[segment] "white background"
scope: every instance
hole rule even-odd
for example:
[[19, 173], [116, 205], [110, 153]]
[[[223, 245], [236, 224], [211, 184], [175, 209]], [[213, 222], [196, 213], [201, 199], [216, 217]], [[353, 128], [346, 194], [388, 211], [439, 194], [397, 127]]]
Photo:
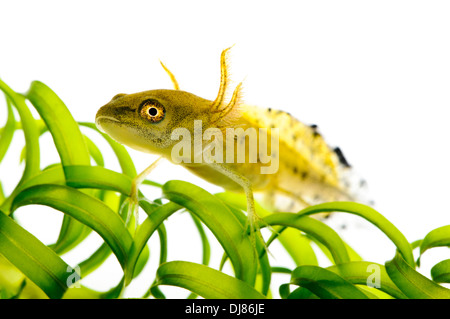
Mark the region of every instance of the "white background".
[[[422, 238], [433, 228], [449, 224], [450, 210], [448, 197], [450, 173], [449, 165], [450, 45], [450, 3], [444, 1], [135, 1], [1, 1], [0, 6], [0, 77], [16, 91], [25, 92], [33, 80], [43, 81], [58, 94], [78, 121], [93, 121], [97, 109], [118, 93], [129, 93], [158, 88], [171, 88], [171, 83], [159, 64], [160, 58], [174, 72], [182, 89], [212, 100], [217, 93], [219, 81], [219, 57], [221, 50], [235, 44], [231, 54], [232, 76], [236, 83], [244, 80], [245, 102], [287, 111], [303, 122], [317, 124], [330, 145], [339, 145], [360, 175], [367, 180], [378, 209], [412, 241]], [[393, 257], [395, 247], [381, 233], [363, 221], [350, 218], [346, 230], [337, 229], [347, 241], [368, 260], [383, 263]], [[169, 240], [171, 257], [200, 262], [200, 251], [197, 244], [198, 236], [178, 227], [194, 228], [185, 213], [172, 216]], [[47, 244], [55, 241], [61, 214], [28, 206], [16, 214], [27, 228]], [[112, 256], [110, 268], [102, 268], [83, 282], [91, 287], [105, 290], [120, 280], [120, 268]], [[220, 190], [189, 175], [181, 167], [165, 164], [150, 177], [160, 183], [175, 178], [195, 182], [213, 192]], [[18, 153], [11, 152], [0, 166], [1, 179], [8, 193], [21, 174], [18, 162]], [[422, 272], [428, 276], [429, 268], [435, 262], [449, 257], [448, 249], [436, 249], [423, 258]], [[75, 264], [89, 255], [100, 241], [94, 237], [80, 252], [64, 255], [66, 261]], [[141, 171], [155, 156], [130, 151]], [[151, 284], [153, 272], [146, 275], [129, 295], [137, 296]], [[55, 151], [44, 151], [43, 166], [55, 161]], [[273, 264], [293, 266], [289, 261], [279, 257]], [[5, 108], [0, 106], [0, 126], [5, 122]], [[157, 263], [158, 253], [152, 251], [152, 262]], [[222, 255], [213, 253], [215, 266]], [[22, 143], [21, 136], [17, 134], [15, 145]]]

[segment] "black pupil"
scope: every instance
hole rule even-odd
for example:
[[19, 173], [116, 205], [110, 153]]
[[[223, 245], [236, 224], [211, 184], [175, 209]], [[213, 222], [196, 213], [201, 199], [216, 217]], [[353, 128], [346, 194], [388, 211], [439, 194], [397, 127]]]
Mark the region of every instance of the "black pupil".
[[148, 111], [149, 115], [154, 116], [156, 116], [157, 115], [158, 111], [155, 107], [151, 107]]

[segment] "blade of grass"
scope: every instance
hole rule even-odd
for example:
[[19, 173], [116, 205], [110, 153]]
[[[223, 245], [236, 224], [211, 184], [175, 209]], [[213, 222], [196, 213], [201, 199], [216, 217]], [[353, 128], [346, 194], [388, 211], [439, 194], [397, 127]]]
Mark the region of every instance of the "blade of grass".
[[203, 222], [212, 232], [227, 253], [233, 265], [237, 278], [245, 281], [251, 285], [255, 283], [257, 268], [258, 264], [256, 255], [249, 237], [244, 235], [245, 229], [231, 211], [217, 198], [213, 195], [199, 187], [187, 182], [181, 181], [169, 181], [163, 185], [162, 189], [164, 197], [188, 209], [203, 221]]
[[[365, 285], [370, 287], [374, 287], [398, 299], [407, 299], [407, 298], [392, 281], [388, 275], [384, 266], [373, 262], [363, 261], [355, 261], [353, 262], [330, 266], [327, 269], [338, 274], [349, 282], [353, 284]], [[368, 281], [371, 276], [376, 278], [377, 282]]]
[[292, 274], [290, 283], [301, 286], [309, 290], [321, 299], [368, 299], [368, 297], [360, 290], [355, 286], [337, 274], [329, 270], [316, 266], [304, 265], [306, 266], [300, 266], [295, 269]]
[[131, 191], [132, 179], [125, 175], [100, 166], [91, 166], [71, 165], [65, 167], [65, 172], [68, 186], [79, 188], [92, 188], [116, 191], [120, 193], [128, 196]]
[[170, 285], [184, 288], [189, 290], [198, 295], [208, 299], [264, 299], [264, 296], [258, 292], [251, 286], [245, 282], [204, 265], [183, 261], [172, 261], [164, 264], [159, 267], [157, 271], [157, 281], [155, 286], [162, 285]]
[[420, 259], [425, 251], [431, 248], [436, 247], [446, 247], [444, 246], [450, 247], [450, 225], [446, 225], [435, 229], [431, 231], [425, 236], [420, 245], [420, 254], [417, 261], [417, 265], [421, 266], [420, 265]]
[[51, 298], [61, 298], [68, 287], [67, 281], [70, 274], [67, 270], [68, 266], [63, 260], [31, 234], [21, 227], [9, 217], [0, 211], [0, 253], [4, 256], [47, 294]]
[[28, 179], [39, 173], [40, 169], [39, 131], [35, 120], [25, 101], [25, 98], [15, 92], [10, 88], [0, 78], [0, 88], [10, 100], [14, 106], [18, 111], [25, 139], [26, 147], [26, 151], [25, 166], [23, 174], [18, 184], [19, 185]]
[[13, 211], [22, 206], [36, 204], [49, 206], [62, 212], [76, 219], [81, 223], [91, 228], [99, 234], [108, 244], [116, 256], [123, 269], [126, 269], [128, 258], [128, 253], [132, 243], [132, 239], [121, 218], [106, 205], [99, 200], [70, 187], [58, 185], [37, 185], [24, 190], [16, 196], [12, 205]]
[[382, 215], [371, 207], [361, 204], [353, 202], [331, 202], [322, 204], [311, 206], [304, 209], [298, 213], [299, 216], [308, 215], [326, 212], [341, 212], [354, 214], [365, 219], [374, 225], [384, 233], [394, 244], [404, 257], [408, 264], [414, 267], [415, 263], [412, 251], [411, 246], [402, 233], [389, 221]]
[[[167, 260], [167, 252], [168, 254], [167, 245], [167, 234], [166, 229], [163, 223], [162, 222], [158, 228], [157, 228], [160, 244], [160, 251], [159, 266], [166, 262]], [[164, 294], [160, 290], [158, 286], [153, 286], [156, 282], [156, 278], [149, 288], [145, 293], [142, 298], [148, 298], [153, 294], [155, 298], [160, 299], [165, 299], [165, 298]]]
[[430, 280], [411, 267], [405, 260], [399, 252], [397, 252], [394, 258], [390, 261], [386, 262], [386, 270], [390, 278], [396, 285], [408, 298], [417, 299], [450, 299], [450, 289], [447, 289]]
[[[277, 238], [289, 254], [297, 266], [302, 265], [318, 265], [317, 258], [310, 244], [309, 240], [303, 238], [301, 234], [294, 229], [288, 228], [278, 234]], [[227, 192], [222, 192], [214, 195], [224, 201], [228, 206], [232, 206], [238, 209], [245, 211], [247, 207], [245, 195], [236, 194]], [[255, 209], [259, 217], [264, 217], [270, 215], [271, 213], [263, 208], [257, 203], [255, 203]], [[281, 228], [275, 228], [276, 233]], [[270, 240], [267, 244], [269, 245]]]
[[61, 166], [55, 166], [40, 172], [20, 185], [16, 187], [12, 193], [5, 201], [0, 208], [5, 211], [10, 211], [11, 204], [16, 195], [25, 189], [35, 185], [44, 184], [57, 184], [64, 185], [65, 183], [64, 173]]
[[174, 203], [170, 202], [161, 206], [154, 206], [145, 201], [141, 201], [141, 206], [148, 215], [148, 216], [142, 224], [138, 226], [135, 236], [129, 251], [129, 263], [125, 277], [125, 282], [127, 286], [131, 281], [136, 263], [142, 251], [155, 230], [157, 230], [165, 219], [181, 208], [180, 206]]
[[[269, 292], [271, 279], [272, 275], [272, 269], [269, 262], [268, 255], [266, 252], [266, 248], [262, 238], [258, 237], [256, 239], [256, 250], [258, 251], [259, 261], [259, 272], [258, 274], [260, 278], [260, 290], [259, 290], [262, 294], [266, 296]], [[244, 228], [246, 227], [247, 219], [243, 212], [233, 206], [228, 206], [230, 210], [236, 217]], [[221, 263], [220, 270], [223, 266], [227, 258], [224, 258]], [[226, 254], [223, 256], [226, 257]], [[225, 205], [227, 204], [223, 202]]]
[[84, 261], [80, 262], [78, 266], [80, 267], [80, 272], [83, 276], [84, 277], [86, 276], [95, 270], [108, 258], [112, 251], [108, 244], [105, 242], [90, 256], [86, 259]]
[[[1, 181], [0, 182], [0, 203], [3, 203], [6, 199]], [[0, 206], [1, 208], [1, 204]]]
[[[108, 244], [104, 242], [94, 253], [85, 260], [79, 263], [80, 271], [85, 277], [87, 275], [99, 267], [109, 256], [112, 252]], [[103, 191], [102, 195], [100, 199], [109, 207], [114, 211], [118, 211], [119, 200], [119, 196], [114, 192], [107, 191]]]
[[6, 95], [7, 113], [7, 120], [4, 127], [2, 128], [0, 138], [0, 163], [1, 163], [9, 147], [15, 132], [16, 124], [14, 114], [10, 100]]
[[[45, 123], [53, 138], [54, 143], [61, 159], [63, 167], [71, 165], [90, 165], [90, 157], [86, 143], [77, 124], [69, 111], [61, 99], [47, 86], [43, 83], [38, 81], [33, 81], [26, 95], [26, 97], [34, 106]], [[63, 219], [63, 225], [55, 247], [73, 247], [76, 241], [81, 239], [80, 234], [88, 232], [84, 229], [84, 225], [72, 219], [69, 215], [65, 215]]]
[[90, 159], [88, 150], [84, 139], [77, 124], [69, 111], [61, 99], [47, 86], [43, 83], [38, 81], [33, 81], [26, 95], [38, 112], [45, 123], [53, 138], [56, 147], [60, 156], [63, 166], [72, 165], [90, 165]]
[[431, 270], [431, 276], [433, 280], [434, 281], [438, 283], [450, 283], [450, 259], [446, 259], [434, 265]]
[[206, 234], [204, 230], [200, 220], [194, 215], [190, 214], [191, 218], [192, 218], [197, 229], [199, 233], [202, 244], [202, 264], [204, 265], [208, 265], [210, 260], [211, 248]]
[[348, 252], [344, 243], [335, 231], [322, 222], [307, 216], [299, 216], [293, 213], [278, 213], [266, 217], [260, 226], [264, 228], [265, 224], [275, 227], [275, 225], [295, 228], [315, 238], [327, 247], [333, 257], [336, 264], [341, 263], [348, 262], [349, 260]]
[[85, 135], [83, 135], [90, 155], [98, 166], [104, 166], [104, 161], [103, 156], [100, 150], [97, 146], [90, 138]]

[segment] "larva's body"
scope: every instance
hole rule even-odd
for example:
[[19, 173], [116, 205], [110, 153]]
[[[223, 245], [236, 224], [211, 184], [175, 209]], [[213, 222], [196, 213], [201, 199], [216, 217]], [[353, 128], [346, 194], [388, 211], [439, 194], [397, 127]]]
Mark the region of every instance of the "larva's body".
[[[247, 155], [245, 163], [239, 163], [235, 160], [231, 162], [225, 163], [230, 169], [248, 179], [254, 192], [263, 197], [264, 201], [272, 210], [283, 211], [297, 211], [305, 205], [329, 201], [349, 200], [351, 198], [341, 180], [345, 171], [349, 169], [348, 165], [342, 157], [339, 161], [338, 153], [327, 145], [315, 126], [309, 126], [300, 122], [287, 113], [271, 109], [265, 109], [244, 104], [239, 106], [239, 115], [232, 125], [243, 129], [254, 128], [255, 130], [275, 127], [279, 129], [279, 148], [277, 157], [271, 160], [278, 160], [278, 170], [271, 174], [261, 174], [261, 168], [268, 165], [259, 161], [255, 163], [249, 163]], [[183, 164], [190, 171], [208, 181], [229, 190], [242, 191], [242, 187], [228, 177], [219, 172], [208, 164]], [[248, 140], [245, 144], [245, 154], [250, 153]], [[235, 139], [234, 143], [238, 143], [239, 139]], [[226, 152], [225, 145], [222, 152]], [[268, 143], [270, 149], [270, 137]]]
[[[327, 145], [315, 126], [306, 125], [294, 118], [290, 114], [277, 110], [270, 109], [262, 110], [257, 107], [244, 106], [243, 117], [254, 126], [263, 127], [277, 127], [279, 131], [279, 168], [276, 174], [266, 174], [267, 184], [259, 186], [255, 182], [255, 191], [261, 190], [269, 202], [278, 210], [295, 211], [305, 205], [328, 201], [350, 200], [351, 196], [343, 182], [345, 171], [349, 170], [349, 166], [338, 149], [332, 149]], [[286, 197], [291, 200], [281, 207], [272, 202], [280, 197]]]
[[[338, 149], [332, 149], [327, 145], [315, 126], [308, 126], [298, 121], [287, 113], [270, 109], [264, 109], [240, 103], [240, 83], [236, 88], [229, 102], [224, 102], [228, 87], [226, 56], [227, 50], [223, 50], [221, 61], [221, 84], [218, 96], [215, 101], [210, 101], [180, 90], [174, 76], [163, 66], [170, 75], [175, 86], [175, 90], [154, 90], [131, 94], [119, 94], [99, 110], [96, 117], [96, 122], [99, 127], [119, 142], [139, 150], [158, 154], [172, 162], [179, 163], [195, 174], [210, 182], [229, 190], [246, 192], [250, 227], [253, 223], [255, 218], [253, 204], [253, 191], [261, 194], [277, 210], [295, 210], [303, 206], [319, 202], [352, 199], [342, 181], [342, 174], [349, 166]], [[236, 162], [236, 154], [221, 163], [206, 160], [199, 162], [194, 160], [198, 154], [198, 141], [194, 138], [189, 140], [189, 144], [195, 151], [188, 155], [173, 152], [174, 147], [179, 143], [179, 139], [174, 139], [173, 132], [180, 129], [192, 135], [199, 133], [203, 134], [214, 127], [226, 136], [227, 129], [238, 128], [245, 130], [252, 127], [257, 133], [257, 141], [261, 141], [261, 132], [268, 132], [267, 143], [260, 143], [259, 147], [275, 150], [271, 160], [277, 160], [277, 171], [267, 174], [262, 174], [260, 169], [269, 165], [266, 161], [262, 161], [258, 150], [256, 163], [249, 162], [251, 148], [249, 142], [245, 143], [246, 161], [242, 163]], [[271, 128], [278, 128], [277, 148], [272, 143]], [[243, 143], [242, 134], [237, 134], [233, 141], [233, 149], [237, 149], [239, 143]], [[203, 155], [208, 153], [208, 143], [204, 143], [200, 150]], [[136, 186], [148, 172], [147, 170], [136, 181]], [[223, 154], [229, 151], [223, 142]], [[285, 197], [288, 201], [280, 203], [278, 199]], [[196, 124], [201, 123], [200, 129]]]

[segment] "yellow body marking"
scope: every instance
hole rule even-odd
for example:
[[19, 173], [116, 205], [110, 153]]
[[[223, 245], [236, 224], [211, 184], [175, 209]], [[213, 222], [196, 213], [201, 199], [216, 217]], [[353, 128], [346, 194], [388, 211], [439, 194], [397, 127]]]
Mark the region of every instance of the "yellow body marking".
[[[119, 142], [141, 151], [157, 154], [175, 163], [179, 163], [181, 158], [174, 158], [173, 148], [180, 141], [173, 139], [172, 132], [177, 129], [183, 129], [191, 134], [204, 133], [210, 128], [216, 128], [225, 135], [228, 128], [255, 129], [264, 129], [268, 132], [267, 143], [262, 143], [256, 155], [256, 163], [249, 162], [252, 145], [245, 143], [245, 163], [238, 163], [236, 153], [222, 163], [206, 161], [196, 162], [195, 159], [199, 154], [195, 139], [191, 139], [191, 145], [194, 150], [188, 157], [184, 154], [182, 165], [195, 174], [210, 182], [228, 190], [246, 193], [249, 223], [252, 228], [257, 217], [254, 212], [253, 193], [261, 195], [264, 200], [273, 210], [294, 211], [307, 205], [321, 202], [353, 199], [343, 178], [349, 166], [339, 149], [330, 148], [318, 132], [316, 126], [305, 125], [285, 112], [248, 105], [241, 101], [241, 83], [236, 87], [229, 102], [224, 101], [228, 91], [227, 54], [228, 48], [221, 54], [221, 81], [218, 97], [213, 101], [207, 100], [190, 93], [179, 90], [178, 84], [173, 74], [161, 63], [163, 67], [168, 73], [174, 85], [174, 90], [153, 90], [132, 94], [118, 94], [108, 103], [100, 108], [96, 116], [96, 123], [98, 127]], [[271, 174], [261, 174], [261, 168], [270, 165], [262, 160], [261, 147], [273, 150], [275, 145], [271, 145], [270, 128], [278, 128], [279, 143], [277, 151], [272, 160], [277, 159], [278, 170]], [[137, 188], [143, 179], [157, 164], [153, 164], [136, 178], [133, 188], [132, 201], [137, 204]], [[234, 151], [245, 141], [243, 134], [237, 134], [233, 140]], [[209, 146], [205, 142], [199, 152], [206, 155]], [[257, 131], [257, 139], [261, 142], [261, 131]], [[228, 152], [224, 143], [223, 154]]]

